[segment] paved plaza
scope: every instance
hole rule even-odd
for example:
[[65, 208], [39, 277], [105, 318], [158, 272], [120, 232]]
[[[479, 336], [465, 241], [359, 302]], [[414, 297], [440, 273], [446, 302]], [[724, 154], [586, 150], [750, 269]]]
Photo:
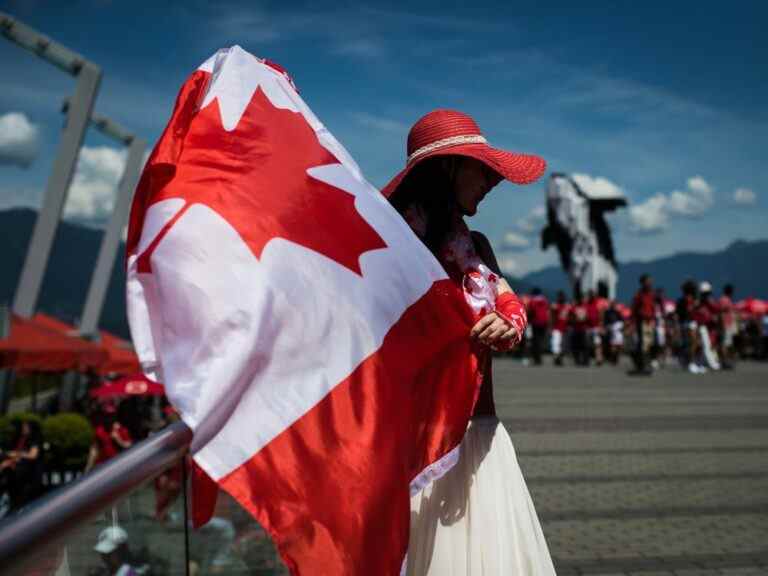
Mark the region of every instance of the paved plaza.
[[741, 364], [736, 371], [693, 376], [675, 367], [664, 369], [651, 378], [630, 377], [620, 368], [525, 367], [515, 361], [503, 359], [495, 362], [497, 410], [510, 433], [560, 576], [588, 574], [677, 575], [745, 575], [768, 574], [768, 364]]

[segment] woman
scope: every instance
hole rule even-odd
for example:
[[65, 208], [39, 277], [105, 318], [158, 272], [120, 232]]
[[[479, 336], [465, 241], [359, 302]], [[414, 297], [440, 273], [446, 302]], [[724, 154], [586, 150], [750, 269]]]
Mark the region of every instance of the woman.
[[589, 352], [587, 335], [589, 326], [588, 317], [588, 310], [581, 294], [577, 293], [570, 311], [569, 322], [571, 337], [571, 348], [574, 358], [574, 362], [576, 366], [589, 366]]
[[16, 432], [12, 445], [14, 447], [0, 463], [0, 473], [3, 479], [1, 484], [6, 485], [10, 498], [10, 510], [14, 511], [21, 508], [39, 496], [42, 491], [43, 464], [41, 447], [42, 443], [39, 422], [25, 420], [16, 423]]
[[132, 446], [133, 440], [127, 428], [121, 424], [117, 416], [117, 409], [112, 403], [101, 407], [97, 415], [97, 421], [94, 431], [94, 436], [85, 470], [86, 474], [97, 465], [106, 461]]
[[520, 342], [526, 327], [525, 311], [500, 272], [490, 244], [482, 234], [469, 231], [462, 217], [474, 215], [486, 194], [503, 179], [519, 184], [531, 183], [542, 175], [546, 164], [538, 157], [506, 152], [489, 147], [472, 117], [452, 110], [437, 110], [426, 115], [415, 124], [408, 135], [408, 161], [406, 167], [382, 191], [443, 265], [450, 277], [463, 287], [466, 299], [478, 318], [469, 336], [479, 344], [482, 372], [482, 385], [471, 422], [459, 450], [459, 460], [445, 475], [430, 484], [412, 498], [411, 531], [408, 556], [408, 575], [554, 575], [551, 558], [508, 434], [495, 415], [491, 377], [491, 350], [506, 350]]

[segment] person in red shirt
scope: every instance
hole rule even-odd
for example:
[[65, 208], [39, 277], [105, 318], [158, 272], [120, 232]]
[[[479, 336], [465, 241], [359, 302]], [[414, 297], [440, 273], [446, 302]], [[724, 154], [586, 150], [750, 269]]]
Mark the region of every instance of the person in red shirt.
[[532, 296], [528, 303], [528, 318], [532, 331], [532, 344], [531, 349], [533, 360], [535, 365], [542, 365], [542, 353], [546, 336], [549, 326], [549, 303], [544, 295], [542, 295], [540, 288], [535, 287], [532, 292]]
[[554, 364], [560, 366], [563, 362], [563, 342], [568, 326], [568, 321], [571, 307], [566, 301], [566, 297], [564, 291], [559, 291], [557, 295], [557, 300], [552, 306], [551, 310], [552, 320], [552, 328], [550, 340], [551, 351], [554, 357]]
[[647, 363], [649, 354], [654, 341], [656, 305], [651, 276], [644, 274], [640, 277], [640, 288], [634, 297], [632, 305], [632, 312], [635, 329], [636, 348], [634, 357], [635, 369], [631, 374], [642, 375], [652, 375]]
[[720, 354], [722, 362], [722, 368], [727, 369], [732, 369], [735, 357], [734, 350], [734, 339], [738, 332], [738, 324], [733, 300], [734, 288], [732, 284], [726, 284], [723, 290], [723, 294], [718, 301], [718, 305], [720, 312], [720, 331], [721, 337], [719, 342]]
[[588, 297], [586, 305], [587, 311], [587, 318], [589, 339], [589, 343], [592, 348], [596, 364], [599, 366], [603, 364], [603, 315], [606, 307], [604, 298], [599, 298], [594, 290], [588, 291]]
[[577, 293], [575, 301], [571, 309], [569, 317], [569, 325], [571, 329], [571, 341], [572, 351], [576, 365], [585, 366], [589, 366], [589, 349], [587, 339], [587, 335], [589, 327], [588, 316], [588, 309], [581, 294]]
[[112, 405], [107, 405], [103, 407], [100, 422], [94, 427], [94, 439], [91, 447], [87, 464], [85, 470], [87, 472], [97, 465], [115, 456], [120, 452], [130, 447], [133, 442], [129, 431], [116, 419], [116, 408]]

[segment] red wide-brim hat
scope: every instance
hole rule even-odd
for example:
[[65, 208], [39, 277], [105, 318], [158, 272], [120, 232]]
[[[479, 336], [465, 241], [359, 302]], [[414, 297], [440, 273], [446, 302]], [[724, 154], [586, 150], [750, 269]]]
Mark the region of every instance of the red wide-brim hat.
[[461, 155], [474, 158], [484, 163], [498, 173], [501, 178], [516, 184], [529, 184], [541, 177], [546, 169], [546, 162], [538, 156], [505, 151], [490, 146], [474, 120], [466, 114], [454, 110], [440, 109], [429, 113], [417, 121], [409, 132], [407, 146], [408, 159], [405, 167], [381, 191], [388, 199], [395, 192], [403, 180], [417, 164], [426, 159], [435, 156]]

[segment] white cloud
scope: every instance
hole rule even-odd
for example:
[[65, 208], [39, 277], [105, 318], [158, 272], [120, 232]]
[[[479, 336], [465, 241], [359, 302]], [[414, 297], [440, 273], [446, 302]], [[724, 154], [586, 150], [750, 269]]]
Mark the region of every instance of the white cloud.
[[[346, 8], [296, 6], [288, 2], [279, 7], [273, 6], [267, 7], [260, 3], [249, 3], [245, 6], [231, 3], [215, 3], [208, 7], [201, 20], [199, 10], [194, 10], [194, 16], [201, 21], [205, 21], [205, 33], [209, 34], [213, 29], [217, 43], [231, 44], [235, 42], [258, 43], [295, 40], [301, 38], [331, 40], [334, 47], [332, 51], [363, 56], [380, 55], [383, 45], [373, 39], [377, 37], [388, 38], [403, 30], [429, 32], [462, 32], [481, 31], [485, 33], [494, 28], [509, 31], [508, 23], [501, 24], [499, 20], [473, 19], [465, 15], [454, 17], [444, 14], [429, 16], [408, 11], [360, 6], [353, 10]], [[416, 34], [409, 44], [416, 44], [421, 38]]]
[[668, 195], [659, 193], [638, 204], [629, 207], [630, 228], [633, 232], [644, 234], [657, 233], [662, 231], [667, 227], [672, 216], [687, 217], [692, 218], [701, 216], [714, 205], [714, 191], [711, 185], [701, 176], [695, 176], [688, 179], [686, 191], [674, 190]]
[[26, 168], [34, 161], [37, 156], [39, 147], [39, 129], [35, 124], [31, 123], [25, 114], [18, 112], [10, 112], [0, 116], [0, 164], [11, 164]]
[[683, 216], [694, 217], [701, 215], [711, 208], [714, 203], [714, 195], [712, 187], [700, 176], [696, 176], [688, 179], [687, 184], [687, 189], [683, 191], [676, 190], [671, 193], [669, 197], [669, 206], [668, 208], [671, 213]]
[[[127, 151], [108, 147], [86, 147], [81, 149], [76, 170], [64, 210], [65, 217], [85, 221], [85, 223], [99, 225], [111, 215], [117, 195], [117, 187], [122, 176], [127, 157]], [[44, 190], [27, 186], [14, 187], [0, 186], [0, 210], [21, 207], [28, 207], [37, 210], [42, 206]], [[142, 158], [142, 170], [150, 154], [148, 149]]]
[[[274, 18], [269, 17], [260, 7], [250, 6], [246, 7], [234, 6], [226, 9], [217, 8], [215, 17], [205, 18], [207, 28], [206, 32], [217, 38], [226, 39], [227, 46], [231, 44], [233, 39], [246, 38], [251, 42], [256, 44], [271, 43], [280, 39], [282, 35], [279, 26]], [[282, 23], [283, 29], [288, 28], [287, 23]], [[293, 21], [292, 26], [297, 25]]]
[[753, 205], [756, 203], [757, 197], [756, 193], [752, 190], [748, 188], [739, 188], [734, 191], [732, 196], [733, 202], [739, 205]]
[[587, 174], [573, 173], [572, 178], [588, 197], [595, 199], [608, 199], [621, 198], [625, 197], [625, 193], [621, 187], [604, 177], [594, 177]]
[[538, 232], [542, 228], [546, 215], [546, 208], [542, 205], [537, 205], [525, 216], [517, 220], [515, 224], [518, 230], [525, 234], [533, 234]]
[[634, 204], [629, 207], [629, 214], [632, 231], [643, 234], [651, 234], [661, 232], [667, 227], [669, 217], [668, 212], [669, 198], [662, 194], [657, 194], [639, 204]]
[[499, 268], [503, 274], [511, 276], [515, 276], [519, 275], [520, 271], [520, 267], [517, 261], [512, 257], [508, 255], [501, 255], [498, 259]]
[[530, 247], [531, 243], [529, 239], [521, 235], [514, 232], [507, 232], [504, 237], [503, 242], [503, 248], [506, 250], [524, 250]]
[[358, 112], [351, 115], [356, 122], [362, 126], [386, 132], [402, 135], [407, 134], [410, 128], [407, 124], [399, 121], [386, 118], [363, 112]]
[[347, 41], [337, 44], [331, 51], [332, 54], [337, 55], [364, 58], [376, 58], [384, 55], [385, 51], [384, 47], [380, 42], [367, 38], [359, 38]]
[[126, 158], [126, 151], [104, 146], [98, 147], [83, 147], [80, 152], [77, 167], [64, 212], [66, 217], [72, 217], [90, 219], [102, 219], [110, 215], [114, 205], [117, 187], [125, 166]]

